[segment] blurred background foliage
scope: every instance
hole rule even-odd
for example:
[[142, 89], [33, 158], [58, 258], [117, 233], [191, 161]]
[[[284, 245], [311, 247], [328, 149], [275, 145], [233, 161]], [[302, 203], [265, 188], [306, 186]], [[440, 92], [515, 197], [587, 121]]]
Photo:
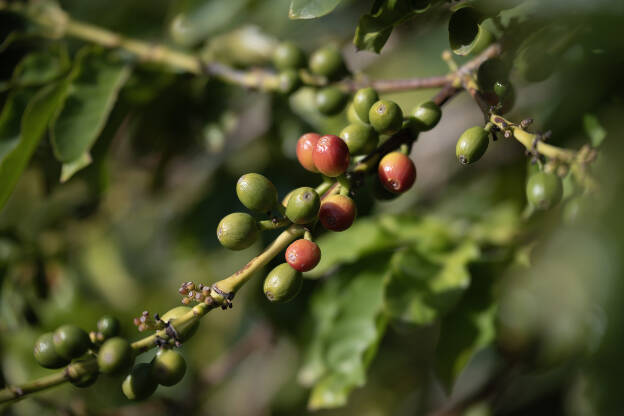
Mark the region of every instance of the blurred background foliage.
[[[535, 118], [534, 131], [552, 130], [552, 143], [573, 148], [606, 135], [595, 170], [601, 187], [588, 197], [568, 189], [565, 202], [555, 210], [522, 218], [527, 161], [522, 146], [511, 140], [496, 141], [476, 167], [460, 167], [453, 152], [457, 136], [469, 126], [483, 122], [478, 108], [466, 93], [446, 105], [439, 127], [420, 136], [411, 153], [419, 174], [415, 190], [391, 202], [376, 201], [365, 190], [357, 196], [359, 219], [350, 231], [319, 237], [323, 261], [309, 276], [298, 299], [283, 305], [268, 304], [262, 295], [260, 275], [238, 295], [233, 310], [208, 314], [194, 338], [182, 347], [190, 368], [181, 385], [160, 389], [148, 403], [130, 404], [122, 397], [118, 379], [101, 377], [93, 388], [79, 390], [67, 385], [0, 409], [0, 414], [220, 414], [233, 415], [302, 414], [415, 415], [455, 403], [449, 414], [490, 415], [619, 415], [624, 405], [618, 386], [622, 372], [624, 222], [621, 218], [623, 83], [624, 64], [623, 3], [618, 1], [481, 1], [474, 4], [513, 25], [505, 35], [517, 100], [509, 119]], [[36, 89], [77, 70], [72, 96], [79, 119], [66, 107], [42, 140], [0, 215], [0, 384], [17, 383], [44, 374], [31, 355], [36, 335], [69, 321], [92, 330], [98, 317], [108, 312], [121, 318], [126, 337], [138, 338], [131, 319], [145, 310], [162, 313], [179, 303], [177, 289], [182, 281], [211, 283], [238, 269], [276, 235], [268, 233], [254, 247], [230, 253], [218, 245], [214, 231], [222, 216], [242, 209], [233, 189], [239, 175], [258, 171], [273, 180], [282, 196], [294, 187], [317, 184], [318, 178], [299, 167], [294, 154], [297, 137], [310, 130], [336, 134], [346, 123], [345, 114], [324, 118], [313, 109], [313, 90], [304, 87], [289, 97], [258, 92], [136, 61], [122, 51], [103, 51], [76, 40], [42, 38], [29, 22], [7, 13], [0, 15], [0, 101], [5, 102], [3, 132], [19, 130], [20, 101], [15, 98], [13, 114], [5, 106], [16, 89], [29, 98]], [[341, 47], [352, 72], [371, 79], [440, 75], [448, 71], [440, 53], [448, 47], [449, 4], [443, 2], [395, 27], [380, 54], [356, 50], [351, 42], [360, 17], [370, 12], [372, 1], [342, 1], [330, 14], [314, 20], [289, 20], [289, 0], [84, 1], [64, 0], [59, 3], [71, 16], [144, 40], [162, 43], [237, 67], [266, 65], [278, 40], [292, 40], [309, 52], [331, 42]], [[539, 69], [551, 65], [555, 72], [542, 82], [526, 82], [518, 56], [533, 59]], [[405, 110], [434, 94], [432, 90], [386, 94]], [[75, 137], [91, 137], [86, 153], [71, 146]], [[543, 51], [560, 50], [552, 63]]]

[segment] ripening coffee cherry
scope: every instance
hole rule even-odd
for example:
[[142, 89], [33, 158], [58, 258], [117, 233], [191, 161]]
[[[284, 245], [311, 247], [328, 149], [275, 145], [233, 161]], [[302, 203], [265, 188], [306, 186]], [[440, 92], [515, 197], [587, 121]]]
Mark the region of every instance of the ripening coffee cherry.
[[251, 246], [257, 239], [259, 232], [255, 219], [250, 215], [246, 213], [233, 213], [224, 217], [219, 223], [217, 229], [217, 236], [219, 241], [222, 246], [231, 250], [242, 250]]
[[340, 133], [340, 136], [346, 144], [351, 155], [364, 155], [370, 153], [376, 149], [379, 141], [379, 137], [376, 131], [369, 125], [357, 123], [347, 125]]
[[119, 374], [128, 370], [131, 366], [133, 362], [133, 351], [129, 343], [126, 339], [119, 337], [112, 337], [104, 342], [100, 348], [97, 359], [100, 371], [105, 374]]
[[314, 164], [319, 171], [323, 174], [330, 177], [335, 177], [339, 176], [345, 172], [349, 166], [350, 158], [348, 146], [340, 137], [333, 135], [324, 135], [318, 141], [313, 152], [313, 158]]
[[353, 108], [359, 119], [366, 123], [370, 122], [369, 121], [369, 111], [373, 104], [379, 100], [377, 92], [370, 87], [360, 89], [356, 92], [353, 98]]
[[403, 117], [402, 111], [396, 103], [388, 100], [379, 100], [371, 106], [369, 113], [369, 122], [378, 133], [383, 134], [392, 134], [398, 131], [402, 125]]
[[69, 360], [64, 358], [57, 353], [53, 341], [53, 334], [49, 332], [41, 335], [36, 341], [34, 347], [34, 356], [36, 360], [42, 367], [52, 369], [60, 368], [69, 363]]
[[389, 191], [385, 188], [377, 174], [373, 179], [372, 189], [372, 193], [374, 198], [380, 201], [390, 201], [395, 199], [400, 195]]
[[431, 101], [427, 101], [415, 107], [411, 114], [414, 121], [415, 127], [420, 131], [428, 131], [434, 128], [438, 123], [441, 117], [442, 113], [440, 107]]
[[316, 144], [321, 136], [316, 133], [306, 133], [299, 138], [297, 144], [296, 151], [297, 157], [301, 165], [307, 170], [311, 172], [317, 173], [319, 171], [314, 164], [313, 158], [313, 154]]
[[390, 192], [398, 194], [405, 192], [414, 184], [416, 177], [416, 169], [414, 164], [409, 157], [399, 152], [391, 152], [384, 156], [381, 160], [378, 167], [378, 176], [380, 181], [384, 188]]
[[336, 47], [328, 46], [317, 50], [311, 56], [309, 62], [309, 67], [312, 73], [332, 79], [336, 79], [342, 76], [345, 71], [345, 67], [342, 55]]
[[276, 48], [273, 55], [273, 63], [276, 68], [280, 70], [297, 69], [305, 67], [306, 63], [306, 58], [304, 52], [293, 42], [286, 41], [279, 44]]
[[151, 364], [145, 363], [136, 364], [128, 375], [124, 380], [122, 384], [122, 393], [130, 400], [144, 400], [153, 394], [156, 389], [158, 384], [153, 376]]
[[279, 86], [278, 87], [279, 91], [284, 94], [290, 94], [297, 90], [301, 85], [301, 80], [299, 75], [296, 70], [290, 69], [281, 71], [278, 77]]
[[531, 176], [527, 182], [526, 189], [527, 199], [530, 204], [536, 208], [542, 210], [546, 210], [558, 204], [562, 197], [563, 193], [563, 187], [561, 179], [557, 175], [553, 173], [537, 172]]
[[287, 263], [282, 263], [274, 268], [267, 276], [264, 281], [263, 287], [263, 291], [268, 300], [272, 302], [286, 302], [292, 300], [300, 291], [303, 281], [301, 273], [294, 269]]
[[311, 222], [317, 217], [320, 206], [320, 197], [314, 189], [309, 187], [302, 187], [292, 191], [286, 207], [286, 217], [295, 224], [306, 224]]
[[192, 337], [197, 330], [199, 326], [199, 320], [195, 319], [189, 322], [184, 324], [176, 325], [176, 320], [186, 314], [192, 310], [190, 307], [184, 306], [180, 306], [173, 308], [164, 314], [160, 319], [165, 322], [169, 322], [175, 329], [178, 336], [179, 341], [183, 342], [187, 340]]
[[165, 386], [172, 386], [181, 381], [184, 376], [186, 369], [186, 362], [179, 352], [172, 350], [159, 350], [152, 362], [152, 373], [158, 384]]
[[300, 272], [306, 272], [313, 269], [319, 263], [321, 256], [321, 251], [317, 244], [311, 241], [303, 239], [299, 239], [290, 244], [286, 251], [285, 256], [287, 263], [294, 269]]
[[105, 315], [100, 318], [97, 323], [97, 330], [105, 339], [113, 337], [120, 333], [120, 324], [118, 319], [114, 317], [109, 315]]
[[335, 194], [337, 195], [330, 195], [323, 200], [319, 211], [319, 219], [322, 225], [327, 229], [331, 231], [343, 231], [349, 228], [352, 224], [356, 216], [356, 206], [353, 200], [347, 196]]
[[72, 324], [65, 324], [56, 329], [53, 335], [53, 341], [56, 352], [62, 357], [69, 360], [82, 356], [88, 349], [90, 345], [90, 340], [88, 334], [83, 330], [77, 326]]
[[252, 211], [265, 213], [269, 212], [277, 204], [277, 190], [271, 181], [263, 175], [256, 173], [249, 173], [240, 177], [236, 186], [236, 192], [239, 199], [245, 207]]
[[464, 165], [473, 163], [479, 160], [483, 155], [487, 149], [489, 142], [489, 132], [482, 127], [478, 126], [474, 126], [466, 130], [460, 137], [456, 145], [456, 155], [460, 163], [464, 164]]
[[328, 86], [321, 89], [316, 92], [316, 107], [321, 114], [329, 116], [338, 114], [343, 110], [347, 101], [347, 95], [337, 87]]

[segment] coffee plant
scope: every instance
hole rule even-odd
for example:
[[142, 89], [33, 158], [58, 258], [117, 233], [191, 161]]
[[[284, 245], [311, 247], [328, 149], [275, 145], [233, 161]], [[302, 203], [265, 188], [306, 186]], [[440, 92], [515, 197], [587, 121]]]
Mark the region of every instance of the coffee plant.
[[323, 409], [352, 414], [503, 415], [527, 414], [618, 415], [623, 405], [616, 389], [620, 377], [622, 262], [621, 165], [623, 39], [624, 4], [613, 0], [582, 2], [515, 0], [278, 0], [88, 2], [43, 0], [0, 0], [0, 353], [0, 414], [84, 414], [148, 412], [158, 414], [296, 414]]

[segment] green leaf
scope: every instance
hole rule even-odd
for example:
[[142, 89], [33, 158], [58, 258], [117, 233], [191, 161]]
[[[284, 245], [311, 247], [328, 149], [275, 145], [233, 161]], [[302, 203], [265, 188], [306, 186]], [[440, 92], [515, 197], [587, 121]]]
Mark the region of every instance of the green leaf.
[[448, 252], [431, 252], [423, 251], [412, 248], [401, 251], [395, 254], [392, 261], [392, 272], [385, 289], [385, 308], [390, 317], [412, 324], [423, 325], [431, 324], [434, 320], [448, 312], [458, 301], [470, 283], [470, 274], [467, 267], [470, 262], [476, 260], [480, 253], [478, 246], [470, 241], [466, 241], [458, 247]]
[[86, 167], [92, 163], [92, 159], [90, 153], [85, 153], [77, 159], [71, 162], [65, 163], [62, 166], [60, 181], [62, 183], [67, 181], [76, 173]]
[[[28, 103], [21, 118], [21, 130], [18, 141], [12, 144], [10, 149], [0, 156], [0, 209], [4, 206], [32, 155], [53, 115], [61, 104], [67, 93], [68, 86], [67, 82], [60, 82], [42, 88]], [[0, 126], [0, 131], [4, 130]]]
[[58, 78], [69, 69], [70, 65], [66, 49], [63, 47], [59, 47], [49, 50], [33, 52], [25, 56], [15, 68], [10, 85], [12, 87], [20, 87], [42, 85], [50, 82]]
[[381, 0], [374, 3], [370, 14], [363, 15], [360, 19], [356, 29], [353, 42], [358, 50], [365, 50], [379, 53], [388, 39], [396, 25], [400, 24], [418, 14], [428, 10], [429, 6], [419, 10], [413, 10], [410, 0]]
[[583, 122], [585, 131], [588, 136], [593, 147], [597, 147], [603, 142], [606, 137], [607, 133], [603, 126], [600, 123], [598, 119], [595, 115], [591, 114], [585, 114], [583, 118]]
[[314, 383], [308, 403], [310, 410], [338, 407], [346, 404], [350, 392], [355, 388], [363, 385], [366, 380], [366, 370], [376, 353], [379, 342], [386, 328], [386, 319], [383, 313], [383, 288], [385, 276], [388, 270], [389, 257], [386, 253], [369, 257], [365, 260], [341, 269], [313, 298], [313, 319], [317, 324], [313, 340], [310, 344], [306, 360], [299, 375], [299, 379], [307, 383]]
[[21, 90], [14, 90], [9, 96], [0, 114], [0, 161], [19, 144], [21, 117], [25, 110], [30, 100], [34, 95], [35, 91], [31, 89], [25, 89]]
[[384, 250], [393, 247], [397, 244], [397, 240], [390, 234], [384, 230], [376, 219], [366, 218], [357, 220], [348, 232], [340, 233], [332, 233], [326, 234], [317, 241], [322, 250], [321, 262], [311, 272], [306, 274], [306, 277], [318, 277], [324, 274], [332, 268], [342, 263], [350, 263], [366, 255]]
[[51, 126], [51, 140], [55, 155], [58, 160], [65, 163], [72, 162], [81, 157], [84, 153], [88, 152], [102, 130], [116, 100], [119, 91], [128, 78], [130, 71], [127, 65], [107, 61], [105, 57], [90, 50], [82, 50], [76, 60], [74, 68], [68, 78], [71, 83], [70, 92], [61, 110], [53, 120]]
[[340, 4], [342, 0], [292, 0], [290, 5], [289, 14], [289, 18], [294, 19], [311, 19], [323, 16], [330, 13], [332, 11]]

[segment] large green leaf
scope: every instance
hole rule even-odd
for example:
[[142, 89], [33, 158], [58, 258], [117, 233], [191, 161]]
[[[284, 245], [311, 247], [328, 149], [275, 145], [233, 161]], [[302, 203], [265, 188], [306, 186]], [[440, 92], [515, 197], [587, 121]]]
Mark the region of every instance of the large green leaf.
[[70, 68], [69, 58], [65, 46], [61, 46], [51, 47], [47, 50], [35, 51], [25, 56], [16, 67], [10, 83], [11, 87], [20, 87], [42, 85], [50, 82], [58, 78]]
[[53, 115], [61, 104], [66, 95], [68, 87], [67, 82], [60, 82], [42, 88], [28, 103], [21, 118], [21, 129], [18, 141], [13, 143], [1, 157], [0, 162], [0, 209], [5, 204], [32, 155]]
[[292, 19], [310, 19], [324, 16], [332, 11], [340, 4], [342, 0], [292, 0], [290, 5], [289, 16]]
[[385, 289], [385, 307], [390, 317], [409, 323], [420, 325], [430, 324], [440, 316], [448, 312], [457, 302], [470, 283], [470, 274], [467, 268], [468, 263], [479, 257], [479, 247], [471, 241], [466, 241], [458, 247], [448, 252], [428, 252], [412, 248], [401, 251], [395, 254], [392, 261], [392, 273]]
[[309, 384], [314, 384], [308, 403], [310, 409], [332, 408], [344, 405], [347, 401], [349, 393], [355, 388], [364, 384], [366, 380], [366, 371], [376, 352], [378, 344], [385, 330], [386, 320], [383, 310], [383, 285], [389, 262], [387, 254], [380, 254], [344, 268], [338, 273], [314, 296], [312, 312], [316, 327], [313, 340], [310, 344], [306, 360], [300, 373], [299, 380]]
[[70, 92], [61, 110], [51, 123], [51, 139], [55, 155], [59, 161], [66, 163], [74, 162], [88, 152], [103, 128], [115, 102], [119, 91], [129, 76], [130, 71], [128, 66], [122, 63], [108, 61], [104, 55], [90, 50], [84, 50], [79, 53], [69, 78], [71, 83]]
[[21, 117], [25, 110], [30, 100], [34, 95], [35, 91], [31, 89], [25, 89], [21, 90], [15, 90], [11, 92], [0, 114], [0, 161], [18, 145], [20, 139]]

